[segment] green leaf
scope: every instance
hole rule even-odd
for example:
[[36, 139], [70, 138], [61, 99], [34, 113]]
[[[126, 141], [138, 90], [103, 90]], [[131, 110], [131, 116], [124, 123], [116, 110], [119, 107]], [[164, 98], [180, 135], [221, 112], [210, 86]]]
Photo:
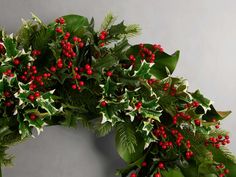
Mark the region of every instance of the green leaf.
[[110, 133], [112, 129], [112, 124], [109, 122], [108, 122], [101, 124], [101, 122], [98, 122], [95, 126], [95, 130], [97, 135], [100, 136], [104, 136]]
[[[179, 51], [176, 51], [174, 54], [170, 55], [164, 52], [156, 52], [155, 54], [156, 58], [155, 63], [152, 67], [150, 71], [150, 73], [158, 79], [162, 79], [166, 78], [169, 74], [169, 73], [172, 74], [177, 64], [179, 56]], [[134, 45], [129, 48], [126, 53], [127, 57], [131, 56], [129, 55], [134, 55], [136, 59], [136, 63], [140, 62], [142, 59], [139, 52], [139, 45]], [[151, 44], [144, 44], [144, 46], [150, 50], [153, 50], [153, 48]], [[168, 69], [168, 72], [167, 71]]]
[[31, 129], [23, 120], [18, 113], [17, 118], [18, 123], [19, 121], [19, 133], [21, 134], [21, 138], [23, 139], [27, 137], [31, 136]]
[[205, 115], [203, 115], [203, 119], [211, 122], [213, 119], [220, 120], [221, 120], [227, 117], [231, 112], [232, 111], [216, 111], [213, 105], [210, 105], [210, 110], [207, 111]]
[[71, 14], [73, 15], [67, 15], [62, 17], [65, 19], [65, 30], [69, 32], [74, 35], [80, 36], [84, 30], [85, 28], [89, 26], [89, 22], [87, 18], [82, 16]]
[[6, 55], [9, 57], [15, 57], [18, 53], [16, 46], [16, 42], [14, 41], [13, 37], [6, 37], [4, 40], [4, 44], [6, 48]]
[[125, 32], [126, 28], [126, 25], [125, 27], [124, 22], [123, 20], [122, 22], [116, 25], [112, 25], [110, 29], [109, 30], [109, 35], [113, 36], [114, 35], [125, 34], [126, 30]]
[[111, 94], [115, 94], [114, 93], [117, 89], [117, 84], [113, 81], [112, 81], [110, 77], [107, 77], [107, 79], [105, 85], [101, 85], [103, 86], [103, 92], [106, 96], [110, 96]]
[[[134, 71], [134, 75], [132, 76], [137, 77], [143, 77], [148, 74], [150, 70], [153, 65], [153, 63], [148, 63], [144, 60], [143, 62], [142, 60], [140, 67], [138, 69]], [[150, 76], [149, 77], [150, 79]]]
[[95, 68], [98, 70], [102, 69], [103, 68], [107, 68], [107, 69], [117, 64], [118, 60], [115, 56], [110, 55], [106, 55], [105, 57], [97, 59], [93, 66]]
[[[175, 168], [173, 169], [168, 169], [168, 171], [165, 171], [165, 170], [161, 172], [164, 177], [185, 177], [180, 170], [181, 169]], [[193, 177], [191, 176], [185, 176], [188, 177]]]
[[132, 124], [127, 122], [125, 123], [119, 122], [116, 127], [116, 147], [118, 152], [122, 159], [128, 163], [130, 163], [134, 162], [138, 159], [143, 155], [144, 147], [144, 141], [140, 134], [136, 133], [134, 128]]
[[167, 67], [171, 75], [175, 69], [176, 66], [178, 61], [179, 55], [179, 51], [176, 51], [174, 54], [170, 55], [169, 55], [165, 53], [156, 53], [156, 56], [155, 65], [153, 65], [150, 71], [150, 73], [156, 77], [158, 79], [163, 79], [167, 77], [168, 75], [168, 73], [166, 69]]
[[159, 118], [161, 115], [162, 114], [161, 111], [157, 110], [150, 109], [146, 108], [141, 108], [140, 113], [141, 111], [141, 115], [142, 115], [146, 118], [150, 118], [154, 119], [158, 121], [160, 121]]
[[110, 11], [105, 17], [103, 21], [101, 26], [101, 30], [106, 30], [112, 26], [110, 25], [113, 25], [117, 18], [118, 17], [115, 17]]
[[192, 96], [195, 100], [199, 102], [200, 105], [203, 109], [205, 114], [207, 111], [208, 110], [210, 110], [210, 106], [212, 103], [212, 101], [206, 98], [201, 94], [199, 90], [196, 90], [192, 95]]

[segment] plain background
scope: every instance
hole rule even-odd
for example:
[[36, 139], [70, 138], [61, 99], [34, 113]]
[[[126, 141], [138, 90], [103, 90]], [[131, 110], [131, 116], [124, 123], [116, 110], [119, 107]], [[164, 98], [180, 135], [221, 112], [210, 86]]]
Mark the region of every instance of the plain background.
[[[191, 92], [199, 88], [205, 96], [214, 100], [217, 110], [232, 110], [233, 112], [229, 118], [223, 122], [223, 127], [231, 131], [232, 141], [230, 149], [236, 153], [235, 117], [236, 115], [236, 59], [235, 55], [236, 47], [236, 0], [199, 0], [131, 0], [0, 0], [0, 25], [4, 26], [8, 32], [16, 32], [21, 23], [21, 18], [30, 18], [30, 12], [33, 12], [46, 22], [50, 22], [59, 16], [72, 13], [84, 15], [89, 18], [94, 17], [98, 27], [107, 12], [111, 11], [118, 16], [120, 20], [124, 19], [128, 23], [136, 23], [142, 26], [142, 35], [131, 41], [134, 43], [146, 42], [153, 43], [161, 43], [167, 52], [172, 53], [177, 49], [181, 51], [180, 60], [174, 75], [183, 77], [189, 80]], [[9, 151], [16, 155], [15, 164], [14, 168], [8, 168], [3, 170], [4, 177], [109, 177], [114, 176], [115, 169], [124, 166], [124, 165], [116, 153], [114, 146], [113, 135], [98, 139], [88, 131], [82, 128], [76, 129], [77, 130], [60, 127], [47, 128], [39, 137], [25, 142], [14, 147]]]

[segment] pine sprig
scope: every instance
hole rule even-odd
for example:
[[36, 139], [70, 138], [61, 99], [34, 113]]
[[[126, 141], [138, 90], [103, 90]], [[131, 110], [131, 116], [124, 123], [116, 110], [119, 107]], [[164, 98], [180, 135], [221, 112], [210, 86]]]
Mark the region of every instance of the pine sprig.
[[111, 123], [109, 122], [104, 123], [102, 124], [99, 122], [96, 123], [94, 128], [95, 128], [96, 135], [102, 137], [110, 133], [112, 129], [113, 128]]
[[127, 38], [134, 37], [140, 34], [141, 33], [141, 29], [140, 25], [136, 24], [133, 24], [126, 26], [125, 32], [126, 30], [126, 36]]
[[135, 151], [135, 146], [137, 146], [137, 142], [134, 129], [133, 128], [131, 123], [128, 124], [123, 122], [118, 122], [116, 126], [116, 137], [120, 144], [124, 149], [127, 149], [130, 153], [134, 153]]
[[105, 17], [102, 23], [101, 27], [101, 31], [104, 30], [106, 30], [112, 26], [115, 22], [117, 18], [118, 17], [114, 16], [110, 11]]

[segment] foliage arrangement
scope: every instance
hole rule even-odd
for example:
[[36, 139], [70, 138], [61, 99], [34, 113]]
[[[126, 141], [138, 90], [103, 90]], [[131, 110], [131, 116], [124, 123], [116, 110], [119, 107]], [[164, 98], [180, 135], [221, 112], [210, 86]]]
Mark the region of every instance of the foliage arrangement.
[[127, 164], [127, 168], [116, 171], [118, 176], [127, 177], [236, 177], [236, 159], [225, 146], [230, 143], [228, 132], [220, 129], [220, 121], [226, 117], [230, 112], [224, 112], [216, 111], [211, 101], [203, 96], [199, 90], [192, 92], [188, 92], [188, 83], [185, 79], [172, 76], [179, 57], [178, 51], [171, 55], [166, 54], [160, 44], [148, 44], [130, 45], [127, 39], [134, 36], [140, 32], [139, 25], [127, 25], [123, 22], [116, 24], [116, 17], [109, 13], [105, 18], [99, 31], [94, 31], [94, 20], [89, 21], [85, 17], [77, 15], [69, 15], [61, 17], [47, 25], [34, 15], [30, 21], [23, 21], [23, 25], [16, 35], [7, 35], [4, 30], [0, 31], [0, 153], [0, 166], [5, 166], [11, 163], [12, 157], [5, 152], [13, 144], [32, 136], [32, 130], [36, 129], [39, 134], [45, 126], [61, 125], [75, 128], [79, 122], [99, 135], [104, 136], [112, 131], [115, 131], [115, 140], [118, 153]]

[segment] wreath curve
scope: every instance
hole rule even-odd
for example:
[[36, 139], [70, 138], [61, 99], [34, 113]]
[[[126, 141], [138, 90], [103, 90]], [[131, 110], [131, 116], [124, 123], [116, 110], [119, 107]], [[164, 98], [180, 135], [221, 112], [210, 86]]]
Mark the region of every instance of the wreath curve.
[[33, 15], [31, 20], [23, 21], [23, 25], [15, 35], [7, 35], [4, 30], [0, 30], [0, 123], [0, 167], [10, 164], [12, 157], [6, 153], [7, 149], [16, 142], [20, 142], [32, 135], [32, 130], [36, 129], [39, 134], [45, 126], [61, 125], [75, 128], [78, 122], [89, 128], [99, 135], [104, 136], [114, 129], [116, 135], [115, 140], [118, 153], [127, 164], [125, 169], [118, 170], [116, 174], [121, 176], [140, 177], [236, 177], [236, 159], [225, 146], [230, 143], [228, 132], [220, 129], [220, 121], [230, 114], [230, 111], [216, 111], [209, 99], [203, 96], [199, 90], [192, 92], [188, 92], [188, 83], [185, 79], [171, 76], [179, 58], [179, 50], [172, 55], [166, 54], [160, 44], [144, 44], [132, 45], [128, 43], [128, 38], [134, 36], [140, 32], [139, 25], [127, 25], [123, 22], [115, 24], [116, 17], [109, 13], [105, 18], [100, 30], [94, 31], [94, 19], [89, 20], [85, 17], [77, 15], [68, 15], [58, 18], [48, 25], [42, 22], [37, 16]]

